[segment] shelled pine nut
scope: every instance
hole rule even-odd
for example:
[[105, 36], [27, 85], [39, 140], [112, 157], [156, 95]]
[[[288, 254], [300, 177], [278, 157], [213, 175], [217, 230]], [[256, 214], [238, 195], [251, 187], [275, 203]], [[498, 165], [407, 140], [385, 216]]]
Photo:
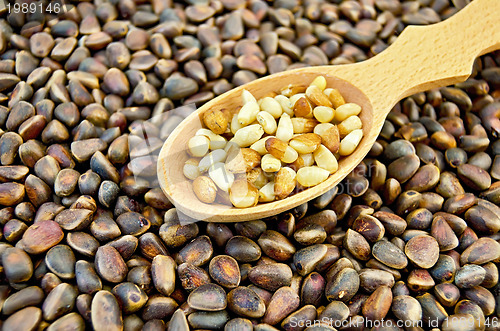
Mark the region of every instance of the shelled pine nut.
[[191, 138], [190, 138], [188, 142], [188, 151], [191, 156], [196, 157], [202, 157], [206, 155], [209, 149], [209, 144], [210, 142], [208, 138], [204, 136], [195, 136]]

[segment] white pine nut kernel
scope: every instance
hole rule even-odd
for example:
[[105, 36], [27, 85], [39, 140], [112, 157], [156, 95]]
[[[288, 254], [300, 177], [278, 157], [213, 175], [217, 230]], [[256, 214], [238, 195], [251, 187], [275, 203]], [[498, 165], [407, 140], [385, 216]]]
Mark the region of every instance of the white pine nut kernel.
[[275, 196], [274, 192], [275, 184], [274, 182], [270, 182], [266, 184], [259, 190], [259, 202], [270, 202], [275, 200]]
[[[283, 112], [283, 110], [281, 104], [274, 98], [268, 97], [264, 97], [266, 98], [261, 99], [259, 104], [261, 110], [266, 112], [273, 116], [276, 119], [280, 117]], [[281, 96], [285, 98], [287, 97]]]
[[253, 95], [248, 90], [244, 89], [243, 88], [242, 94], [242, 98], [243, 104], [245, 104], [249, 102], [257, 102], [257, 101]]
[[317, 185], [321, 183], [327, 179], [329, 175], [329, 171], [321, 168], [317, 166], [311, 166], [309, 167], [304, 167], [299, 169], [297, 173], [297, 182], [301, 185], [305, 187], [309, 187]]
[[244, 126], [239, 123], [238, 120], [238, 114], [234, 114], [232, 118], [232, 120], [230, 126], [231, 133], [234, 135], [238, 130], [244, 127]]
[[337, 160], [332, 152], [327, 148], [323, 145], [320, 145], [317, 150], [313, 153], [316, 164], [321, 168], [327, 170], [331, 174], [335, 173], [338, 169], [338, 164]]
[[248, 102], [243, 105], [238, 114], [238, 121], [242, 126], [248, 125], [255, 121], [257, 115], [260, 110], [260, 108], [257, 102]]
[[259, 193], [257, 188], [243, 179], [241, 179], [236, 181], [231, 185], [229, 193], [230, 195], [230, 199], [233, 205], [238, 208], [245, 208], [254, 206], [258, 203]]
[[267, 154], [268, 152], [265, 144], [268, 138], [276, 138], [273, 136], [268, 136], [263, 138], [262, 138], [256, 142], [251, 145], [250, 148], [256, 151], [261, 155]]
[[276, 133], [276, 137], [281, 140], [285, 142], [288, 142], [293, 136], [294, 131], [293, 129], [293, 125], [290, 116], [285, 113], [281, 115], [278, 125]]
[[278, 95], [273, 98], [280, 104], [280, 105], [283, 111], [284, 112], [291, 116], [293, 115], [293, 106], [288, 97], [287, 97], [283, 95]]
[[209, 168], [208, 172], [209, 176], [217, 186], [223, 191], [228, 192], [230, 188], [234, 181], [234, 175], [226, 170], [225, 163], [219, 162], [214, 164]]
[[335, 120], [339, 122], [341, 122], [349, 117], [354, 115], [358, 115], [361, 111], [361, 106], [358, 105], [354, 103], [347, 103], [338, 107], [335, 112]]
[[270, 113], [265, 111], [262, 111], [258, 113], [256, 118], [258, 122], [263, 128], [265, 133], [269, 134], [273, 134], [276, 132], [277, 128], [277, 124], [275, 119]]
[[183, 173], [185, 177], [191, 180], [195, 180], [197, 177], [201, 175], [201, 174], [198, 167], [199, 161], [200, 160], [193, 158], [189, 158], [185, 163], [183, 167]]
[[314, 108], [313, 112], [314, 116], [319, 122], [324, 123], [328, 123], [332, 121], [334, 117], [335, 111], [333, 108], [324, 106], [318, 106]]
[[236, 143], [241, 147], [247, 147], [251, 145], [260, 139], [264, 133], [262, 126], [258, 124], [252, 124], [254, 125], [247, 126], [240, 129], [234, 134], [232, 141]]
[[210, 142], [208, 138], [205, 136], [195, 136], [191, 138], [190, 138], [188, 142], [188, 152], [191, 156], [196, 157], [202, 157], [206, 155], [208, 151]]
[[281, 163], [280, 159], [277, 158], [270, 154], [266, 154], [262, 157], [261, 162], [261, 168], [266, 172], [274, 172], [278, 171], [281, 167]]
[[199, 128], [195, 134], [195, 136], [205, 136], [210, 139], [211, 136], [215, 135], [211, 130], [204, 128]]
[[310, 85], [314, 85], [318, 87], [321, 91], [325, 90], [327, 84], [326, 80], [324, 76], [317, 76], [311, 83]]
[[212, 150], [225, 148], [227, 141], [227, 139], [220, 135], [214, 133], [208, 129], [206, 129], [202, 128], [197, 131], [195, 135], [198, 136], [205, 136], [209, 139], [210, 143], [209, 144], [209, 148]]
[[338, 125], [338, 129], [341, 137], [343, 137], [347, 135], [351, 132], [357, 129], [361, 129], [362, 127], [362, 123], [359, 117], [354, 115], [349, 117], [340, 123]]
[[206, 171], [210, 168], [210, 166], [216, 163], [223, 162], [225, 161], [227, 155], [225, 151], [222, 149], [218, 149], [220, 150], [215, 150], [211, 152], [204, 157], [199, 161], [198, 167], [200, 172], [202, 173]]
[[321, 138], [319, 135], [312, 133], [305, 134], [301, 134], [293, 137], [289, 144], [293, 148], [299, 153], [302, 154], [312, 153], [315, 149], [316, 150], [321, 143]]
[[290, 146], [287, 146], [285, 150], [285, 152], [282, 158], [280, 159], [285, 163], [292, 163], [298, 158], [298, 154], [297, 151]]
[[363, 131], [360, 129], [356, 129], [358, 130], [354, 130], [341, 140], [340, 144], [339, 153], [342, 156], [351, 155], [359, 144], [363, 136]]

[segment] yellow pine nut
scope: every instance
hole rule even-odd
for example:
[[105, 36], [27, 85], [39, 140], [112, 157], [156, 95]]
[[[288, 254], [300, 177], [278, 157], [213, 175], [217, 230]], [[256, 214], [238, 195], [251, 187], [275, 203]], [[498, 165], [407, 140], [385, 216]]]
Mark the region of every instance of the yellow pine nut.
[[338, 129], [341, 137], [343, 137], [347, 135], [354, 130], [363, 128], [362, 127], [362, 123], [359, 117], [354, 115], [349, 117], [340, 123], [338, 125]]
[[191, 180], [195, 180], [197, 177], [201, 175], [201, 174], [198, 167], [199, 161], [200, 160], [193, 158], [189, 158], [185, 163], [183, 167], [183, 173], [185, 177]]
[[226, 170], [225, 163], [219, 162], [211, 165], [208, 171], [209, 176], [217, 186], [223, 191], [228, 192], [230, 188], [234, 181], [234, 175]]
[[317, 185], [321, 183], [327, 179], [329, 175], [329, 171], [321, 168], [317, 166], [311, 166], [309, 167], [304, 167], [299, 169], [297, 173], [297, 182], [301, 185], [305, 187], [309, 187]]
[[283, 113], [280, 118], [277, 129], [276, 133], [276, 137], [282, 141], [284, 142], [288, 142], [293, 136], [294, 131], [293, 129], [293, 125], [291, 119], [289, 115], [285, 113]]
[[225, 148], [225, 147], [227, 143], [227, 139], [220, 135], [214, 133], [208, 129], [201, 128], [203, 129], [199, 129], [196, 133], [196, 136], [201, 136], [199, 135], [206, 136], [209, 140], [209, 148], [212, 150], [221, 149]]
[[211, 203], [215, 201], [217, 194], [217, 187], [213, 181], [209, 177], [205, 176], [200, 176], [193, 181], [193, 190], [195, 194], [199, 200], [205, 203]]
[[316, 119], [312, 118], [311, 118], [292, 117], [294, 118], [291, 118], [292, 123], [293, 131], [296, 134], [307, 133], [311, 133], [318, 124], [319, 123]]
[[360, 129], [356, 129], [351, 132], [345, 137], [341, 140], [340, 144], [339, 153], [342, 156], [351, 155], [359, 144], [363, 136], [363, 131]]
[[303, 97], [299, 99], [294, 103], [293, 111], [295, 116], [298, 117], [312, 118], [313, 111], [312, 107], [306, 97]]
[[[258, 101], [260, 101], [260, 109], [270, 114], [276, 119], [280, 117], [283, 112], [283, 109], [279, 101], [278, 101], [274, 98], [268, 97], [266, 97]], [[286, 98], [287, 97], [281, 96], [282, 97]]]
[[255, 103], [254, 101], [245, 103], [239, 111], [238, 116], [238, 121], [242, 126], [248, 125], [255, 121], [257, 115], [260, 110], [260, 108], [256, 101]]
[[188, 150], [187, 150], [190, 155], [194, 157], [202, 157], [206, 155], [208, 151], [210, 142], [208, 138], [205, 136], [193, 136], [193, 137], [189, 139], [188, 144]]
[[265, 144], [268, 138], [276, 138], [273, 136], [268, 136], [263, 138], [262, 138], [256, 142], [251, 145], [250, 148], [256, 151], [261, 155], [267, 154], [268, 152]]
[[240, 129], [236, 132], [231, 140], [236, 143], [241, 147], [247, 147], [254, 143], [260, 139], [264, 133], [262, 126], [258, 124], [252, 124], [254, 125], [247, 126]]
[[285, 153], [288, 144], [276, 138], [272, 138], [267, 140], [265, 145], [266, 149], [270, 154], [279, 159], [282, 159]]
[[336, 89], [330, 89], [332, 90], [327, 93], [329, 94], [326, 93], [326, 89], [324, 92], [328, 97], [332, 104], [334, 108], [337, 108], [346, 103], [343, 97], [340, 92]]
[[215, 135], [208, 139], [210, 140], [209, 146], [211, 150], [221, 149], [225, 148], [225, 147], [227, 143], [227, 139], [220, 135]]
[[332, 105], [330, 101], [320, 88], [314, 85], [312, 85], [307, 88], [305, 93], [307, 97], [314, 105], [319, 106], [324, 106], [331, 107]]
[[240, 129], [244, 127], [244, 126], [239, 123], [238, 120], [238, 114], [234, 114], [231, 123], [230, 128], [231, 132], [233, 135]]
[[253, 95], [248, 90], [244, 89], [243, 88], [242, 94], [242, 98], [243, 104], [245, 104], [249, 102], [257, 102], [257, 101]]
[[298, 158], [298, 154], [296, 150], [289, 146], [287, 146], [285, 150], [285, 152], [282, 158], [280, 159], [285, 163], [292, 163]]
[[354, 115], [358, 115], [361, 111], [361, 106], [358, 105], [354, 103], [346, 103], [336, 108], [335, 115], [335, 120], [339, 122], [341, 122], [349, 117]]
[[227, 155], [225, 151], [222, 149], [218, 149], [220, 150], [215, 150], [211, 152], [204, 157], [199, 161], [198, 167], [200, 172], [202, 173], [206, 171], [210, 168], [210, 166], [216, 163], [223, 162], [225, 161]]
[[275, 184], [274, 182], [270, 182], [266, 184], [259, 190], [259, 202], [270, 202], [275, 200], [275, 196], [274, 192], [275, 188]]
[[261, 162], [261, 168], [266, 172], [274, 172], [278, 171], [281, 167], [281, 163], [280, 159], [277, 158], [270, 154], [266, 154], [262, 157]]
[[314, 85], [318, 87], [321, 91], [325, 90], [327, 84], [326, 80], [324, 76], [318, 76], [312, 81], [310, 85]]
[[337, 126], [330, 123], [323, 123], [318, 125], [314, 129], [314, 133], [318, 134], [321, 138], [322, 144], [326, 146], [332, 153], [337, 153], [340, 145], [340, 135]]
[[324, 123], [328, 123], [332, 121], [334, 117], [335, 112], [333, 108], [324, 106], [318, 106], [314, 108], [313, 112], [314, 116], [319, 122]]
[[231, 203], [238, 208], [244, 208], [251, 207], [256, 205], [258, 201], [259, 195], [258, 189], [254, 186], [243, 179], [234, 181], [234, 182], [231, 186], [229, 191]]
[[330, 175], [331, 174], [335, 173], [338, 169], [338, 164], [337, 160], [332, 152], [327, 148], [323, 145], [320, 145], [317, 150], [313, 152], [315, 162], [319, 167], [329, 171]]
[[319, 135], [312, 133], [305, 134], [301, 134], [293, 137], [289, 144], [293, 148], [299, 153], [302, 154], [312, 153], [321, 143], [321, 138]]
[[275, 119], [270, 113], [265, 111], [262, 111], [258, 113], [256, 118], [258, 123], [261, 125], [264, 130], [265, 133], [269, 134], [273, 134], [276, 132], [277, 128], [277, 124]]
[[203, 113], [203, 121], [206, 127], [216, 134], [221, 134], [225, 132], [227, 128], [228, 124], [228, 119], [227, 114], [223, 111], [219, 109], [210, 109]]
[[273, 98], [280, 104], [280, 105], [283, 111], [284, 112], [291, 116], [293, 115], [293, 106], [288, 97], [287, 97], [283, 95], [278, 95]]
[[295, 189], [296, 185], [296, 172], [289, 167], [282, 167], [278, 172], [275, 177], [275, 181], [274, 192], [277, 199], [284, 199]]

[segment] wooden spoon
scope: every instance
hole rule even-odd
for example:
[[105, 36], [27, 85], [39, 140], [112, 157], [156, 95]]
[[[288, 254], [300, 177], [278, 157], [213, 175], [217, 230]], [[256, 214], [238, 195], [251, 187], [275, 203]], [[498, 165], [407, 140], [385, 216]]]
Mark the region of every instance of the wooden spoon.
[[[206, 103], [182, 122], [171, 134], [164, 144], [159, 156], [157, 169], [160, 185], [163, 191], [179, 211], [192, 218], [212, 222], [235, 222], [253, 220], [272, 216], [290, 209], [319, 196], [333, 188], [358, 165], [368, 153], [376, 139], [391, 108], [400, 100], [412, 94], [465, 81], [471, 73], [474, 61], [478, 56], [500, 48], [500, 0], [475, 0], [455, 15], [443, 22], [428, 26], [408, 26], [389, 48], [373, 58], [360, 63], [345, 65], [309, 67], [278, 73], [256, 80], [227, 92]], [[193, 193], [191, 183], [183, 176], [183, 166], [188, 157], [185, 152], [187, 142], [202, 125], [202, 115], [206, 110], [214, 108], [224, 109], [239, 109], [241, 105], [241, 94], [243, 89], [247, 89], [258, 99], [273, 91], [279, 92], [282, 88], [290, 84], [298, 84], [306, 86], [318, 75], [323, 75], [327, 81], [327, 87], [337, 88], [347, 101], [358, 103], [363, 107], [360, 116], [363, 123], [364, 137], [354, 153], [339, 160], [339, 170], [324, 182], [287, 198], [273, 202], [260, 204], [254, 207], [240, 209], [226, 205], [201, 203]]]

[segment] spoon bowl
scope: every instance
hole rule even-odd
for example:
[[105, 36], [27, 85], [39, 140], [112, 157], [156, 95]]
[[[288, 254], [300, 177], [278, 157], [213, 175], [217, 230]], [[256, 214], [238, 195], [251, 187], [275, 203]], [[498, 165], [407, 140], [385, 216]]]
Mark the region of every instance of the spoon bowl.
[[[315, 198], [333, 188], [354, 169], [370, 150], [377, 137], [390, 110], [401, 99], [414, 93], [465, 81], [472, 71], [473, 63], [476, 57], [493, 50], [500, 48], [500, 20], [496, 17], [500, 10], [500, 0], [476, 0], [451, 18], [443, 22], [429, 26], [409, 26], [388, 49], [367, 61], [349, 65], [310, 67], [287, 71], [261, 78], [227, 92], [209, 101], [184, 120], [170, 135], [161, 149], [157, 165], [159, 183], [164, 193], [179, 211], [191, 218], [211, 222], [239, 222], [269, 217], [290, 209]], [[346, 101], [358, 104], [363, 108], [359, 116], [363, 124], [363, 138], [354, 152], [350, 155], [339, 160], [339, 170], [322, 183], [278, 201], [259, 204], [253, 207], [239, 209], [228, 205], [202, 203], [194, 194], [191, 181], [184, 177], [183, 166], [188, 157], [186, 152], [187, 142], [202, 126], [203, 113], [210, 109], [226, 109], [236, 113], [241, 106], [241, 94], [243, 89], [247, 89], [258, 99], [267, 95], [272, 91], [277, 92], [290, 84], [307, 86], [319, 75], [325, 76], [328, 87], [338, 89]]]

